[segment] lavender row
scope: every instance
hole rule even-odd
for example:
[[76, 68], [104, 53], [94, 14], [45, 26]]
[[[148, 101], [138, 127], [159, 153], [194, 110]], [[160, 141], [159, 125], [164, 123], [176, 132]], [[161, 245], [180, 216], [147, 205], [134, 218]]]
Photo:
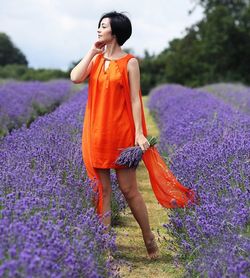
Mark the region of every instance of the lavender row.
[[0, 136], [8, 135], [11, 130], [21, 127], [23, 123], [28, 126], [36, 118], [55, 109], [59, 105], [66, 100], [73, 94], [72, 84], [69, 80], [65, 80], [55, 80], [47, 82], [35, 81], [29, 81], [25, 82], [17, 81], [11, 81], [1, 84], [0, 85]]
[[212, 84], [197, 88], [199, 91], [203, 91], [210, 92], [216, 96], [221, 98], [226, 102], [230, 104], [237, 109], [243, 112], [250, 114], [250, 87], [241, 84], [221, 83], [214, 83], [216, 84]]
[[[113, 229], [109, 234], [104, 234], [104, 226], [100, 223], [91, 203], [93, 195], [82, 159], [81, 146], [81, 139], [85, 104], [87, 99], [87, 88], [84, 89], [58, 108], [54, 112], [39, 118], [31, 124], [29, 129], [23, 126], [2, 139], [0, 143], [0, 152], [1, 156], [0, 169], [0, 277], [111, 277], [115, 275], [114, 264], [106, 255], [117, 250], [115, 243], [116, 234]], [[114, 195], [112, 199], [113, 206], [120, 210], [125, 207], [125, 201], [122, 194], [117, 188], [117, 182], [112, 174], [112, 185]]]
[[[200, 205], [190, 208], [180, 209], [171, 209], [169, 223], [164, 224], [166, 231], [173, 239], [169, 242], [173, 252], [177, 252], [177, 258], [186, 260], [186, 273], [188, 277], [250, 277], [250, 262], [249, 258], [250, 250], [249, 228], [250, 196], [250, 116], [236, 110], [222, 100], [208, 93], [195, 90], [178, 85], [171, 85], [162, 85], [151, 92], [148, 107], [155, 116], [161, 131], [159, 147], [171, 170], [182, 184], [195, 190], [200, 198]], [[176, 244], [181, 247], [181, 251], [176, 248]]]

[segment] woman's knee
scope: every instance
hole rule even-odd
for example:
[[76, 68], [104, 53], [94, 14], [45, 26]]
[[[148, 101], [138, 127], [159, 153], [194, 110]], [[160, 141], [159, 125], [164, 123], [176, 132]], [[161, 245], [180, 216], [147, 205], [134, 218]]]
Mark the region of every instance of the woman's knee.
[[140, 192], [136, 189], [132, 188], [129, 190], [125, 190], [123, 193], [124, 196], [126, 200], [130, 200], [136, 198], [140, 195]]
[[136, 197], [139, 193], [137, 186], [136, 176], [135, 172], [130, 169], [116, 169], [116, 174], [119, 186], [122, 192], [126, 199], [130, 199]]

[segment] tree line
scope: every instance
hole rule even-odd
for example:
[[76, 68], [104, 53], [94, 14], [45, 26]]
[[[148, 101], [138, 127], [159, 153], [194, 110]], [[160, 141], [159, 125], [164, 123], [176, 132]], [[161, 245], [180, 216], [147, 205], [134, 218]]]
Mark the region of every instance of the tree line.
[[192, 87], [200, 86], [211, 83], [220, 82], [241, 82], [245, 84], [250, 84], [250, 6], [249, 1], [239, 0], [202, 0], [197, 2], [191, 14], [197, 5], [201, 5], [204, 9], [204, 17], [198, 22], [186, 29], [186, 33], [183, 38], [176, 38], [169, 42], [169, 47], [165, 48], [160, 54], [151, 56], [145, 51], [145, 57], [141, 60], [141, 74], [143, 90], [147, 94], [150, 89], [160, 83], [177, 83]]
[[[203, 17], [200, 21], [185, 29], [186, 33], [182, 38], [176, 38], [170, 41], [168, 46], [163, 51], [156, 55], [150, 55], [146, 49], [143, 57], [138, 57], [140, 65], [141, 77], [141, 88], [144, 95], [148, 94], [151, 89], [161, 83], [176, 83], [192, 87], [200, 86], [211, 83], [220, 82], [241, 82], [245, 84], [250, 84], [250, 6], [250, 0], [196, 0], [193, 7], [188, 14], [192, 14], [198, 5], [203, 6]], [[72, 62], [69, 68], [66, 72], [59, 70], [29, 70], [27, 66], [27, 61], [24, 55], [11, 42], [6, 34], [0, 33], [0, 78], [6, 78], [9, 76], [19, 79], [29, 80], [33, 78], [41, 80], [45, 80], [53, 78], [69, 78], [69, 73], [77, 62]]]

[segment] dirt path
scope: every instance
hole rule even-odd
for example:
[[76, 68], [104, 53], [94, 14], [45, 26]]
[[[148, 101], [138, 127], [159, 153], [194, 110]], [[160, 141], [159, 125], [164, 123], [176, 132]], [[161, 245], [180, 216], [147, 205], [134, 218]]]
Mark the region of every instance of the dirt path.
[[[173, 261], [170, 250], [169, 251], [163, 238], [166, 234], [162, 225], [168, 222], [168, 210], [163, 208], [158, 204], [150, 183], [147, 170], [142, 161], [137, 170], [137, 178], [139, 190], [143, 197], [147, 207], [149, 216], [150, 226], [156, 237], [160, 252], [160, 257], [157, 261], [151, 262], [147, 261], [146, 256], [146, 250], [139, 225], [133, 216], [129, 208], [126, 209], [125, 214], [122, 214], [120, 222], [114, 227], [117, 233], [117, 238], [116, 242], [119, 250], [119, 258], [125, 262], [120, 266], [121, 272], [121, 277], [135, 278], [140, 277], [147, 278], [152, 277], [156, 278], [169, 277], [181, 277], [182, 269], [174, 267]], [[143, 98], [148, 135], [159, 136], [159, 131], [156, 124], [150, 114], [146, 106], [147, 98], [147, 96]]]

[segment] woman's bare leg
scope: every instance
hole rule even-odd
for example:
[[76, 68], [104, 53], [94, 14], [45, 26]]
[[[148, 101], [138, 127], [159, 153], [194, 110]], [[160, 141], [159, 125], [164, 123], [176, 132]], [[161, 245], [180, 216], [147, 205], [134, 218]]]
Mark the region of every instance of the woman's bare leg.
[[[112, 212], [111, 211], [111, 195], [112, 191], [111, 187], [110, 170], [111, 169], [107, 169], [95, 168], [99, 175], [103, 186], [103, 214], [104, 214], [108, 211]], [[111, 215], [109, 215], [105, 217], [103, 222], [105, 226], [107, 226], [108, 229], [106, 230], [108, 231], [110, 230], [111, 220]]]
[[142, 231], [143, 238], [149, 254], [150, 258], [154, 258], [157, 257], [158, 248], [156, 242], [153, 241], [154, 235], [150, 228], [148, 214], [146, 206], [141, 194], [138, 190], [136, 176], [136, 171], [130, 168], [125, 168], [123, 169], [115, 169], [119, 185], [122, 192], [132, 212]]

